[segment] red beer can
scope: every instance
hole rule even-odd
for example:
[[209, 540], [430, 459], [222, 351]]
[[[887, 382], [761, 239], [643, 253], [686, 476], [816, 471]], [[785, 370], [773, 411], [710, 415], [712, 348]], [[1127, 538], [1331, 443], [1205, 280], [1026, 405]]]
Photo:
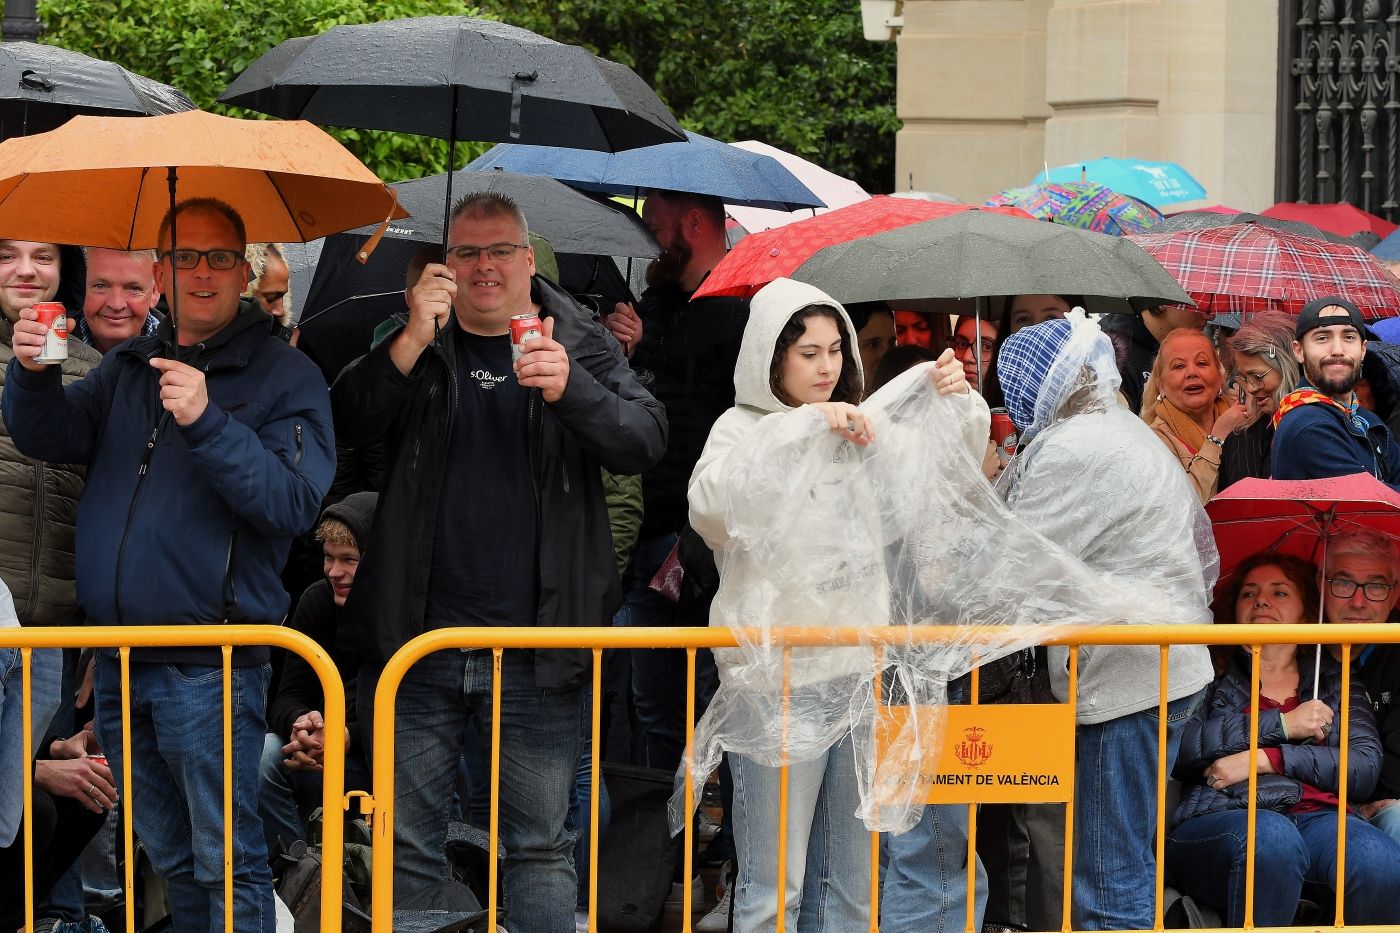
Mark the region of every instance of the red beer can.
[[105, 767], [109, 765], [106, 754], [90, 754], [85, 756], [89, 760], [99, 763]]
[[513, 362], [518, 360], [523, 352], [522, 346], [524, 342], [539, 339], [542, 335], [542, 325], [539, 316], [533, 313], [512, 316], [509, 323]]
[[63, 305], [58, 302], [40, 302], [32, 306], [38, 317], [38, 322], [47, 329], [44, 348], [34, 360], [41, 363], [57, 363], [68, 359], [67, 341], [68, 333], [68, 319]]
[[998, 454], [1004, 462], [1010, 460], [1016, 452], [1018, 440], [1018, 434], [1014, 424], [1011, 420], [1007, 409], [998, 407], [991, 409], [991, 439], [997, 447]]

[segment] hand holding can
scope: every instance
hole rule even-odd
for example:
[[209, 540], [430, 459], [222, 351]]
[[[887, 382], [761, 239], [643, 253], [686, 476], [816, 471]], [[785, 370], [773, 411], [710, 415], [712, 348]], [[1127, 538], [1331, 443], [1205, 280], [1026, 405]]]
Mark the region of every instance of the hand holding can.
[[48, 364], [40, 359], [44, 354], [49, 328], [47, 324], [40, 323], [38, 314], [33, 307], [20, 309], [18, 319], [13, 326], [12, 343], [14, 353], [19, 363], [31, 372], [42, 372]]
[[68, 358], [67, 339], [69, 331], [67, 316], [63, 305], [58, 302], [40, 302], [32, 306], [38, 321], [45, 329], [45, 339], [42, 352], [34, 358], [35, 362], [44, 363], [60, 363]]

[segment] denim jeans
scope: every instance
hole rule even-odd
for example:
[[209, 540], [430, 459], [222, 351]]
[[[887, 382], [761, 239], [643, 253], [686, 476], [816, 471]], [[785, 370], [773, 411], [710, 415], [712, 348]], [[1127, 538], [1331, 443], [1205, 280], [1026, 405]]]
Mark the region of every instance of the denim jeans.
[[[30, 764], [24, 760], [23, 735], [23, 694], [22, 651], [16, 648], [0, 649], [0, 847], [8, 846], [16, 838], [23, 815], [23, 772]], [[31, 650], [30, 719], [32, 750], [35, 754], [60, 703], [60, 685], [62, 670], [62, 651], [58, 649]]]
[[[1292, 815], [1260, 809], [1256, 814], [1256, 841], [1254, 921], [1257, 926], [1291, 925], [1305, 881], [1335, 888], [1337, 812], [1333, 809]], [[1239, 927], [1243, 925], [1247, 843], [1247, 811], [1240, 809], [1207, 814], [1186, 820], [1169, 833], [1165, 852], [1173, 884], [1197, 901], [1220, 910], [1228, 926]], [[1357, 816], [1347, 816], [1345, 918], [1348, 924], [1400, 924], [1400, 843]]]
[[[575, 841], [566, 828], [570, 796], [577, 772], [585, 693], [580, 685], [551, 691], [534, 686], [534, 659], [530, 652], [506, 651], [502, 660], [499, 800], [500, 840], [505, 850], [504, 885], [511, 928], [534, 933], [573, 933], [576, 878], [570, 855]], [[395, 740], [395, 900], [399, 901], [446, 877], [445, 841], [449, 812], [453, 805], [456, 770], [469, 724], [475, 718], [487, 738], [491, 728], [492, 652], [439, 651], [417, 662], [404, 678], [397, 696]]]
[[1400, 843], [1400, 803], [1394, 803], [1375, 813], [1370, 820], [1371, 825], [1379, 829]]
[[[1078, 725], [1076, 735], [1077, 744], [1072, 922], [1077, 930], [1151, 929], [1154, 919], [1157, 756], [1159, 717], [1157, 706], [1101, 723]], [[1204, 694], [1204, 690], [1167, 704], [1167, 774], [1171, 773], [1179, 747], [1181, 731]]]
[[[784, 897], [787, 929], [803, 933], [848, 933], [869, 927], [871, 837], [855, 814], [860, 802], [852, 743], [848, 736], [817, 758], [789, 765], [786, 879]], [[728, 756], [734, 784], [734, 832], [739, 861], [733, 913], [735, 933], [756, 933], [776, 927], [777, 907], [776, 859], [780, 802], [780, 771], [733, 752]]]
[[284, 758], [281, 750], [287, 740], [269, 731], [265, 736], [259, 767], [260, 783], [258, 804], [269, 855], [286, 849], [293, 841], [304, 838], [305, 830], [299, 815], [291, 780], [291, 772], [282, 765]]
[[[884, 933], [961, 933], [966, 927], [967, 893], [968, 807], [963, 804], [925, 805], [919, 824], [902, 834], [881, 837], [888, 858], [881, 889], [880, 930]], [[974, 930], [981, 930], [988, 900], [987, 876], [979, 857], [976, 862]]]
[[[95, 665], [96, 730], [125, 804], [131, 807], [135, 831], [143, 840], [155, 871], [166, 881], [175, 933], [223, 930], [224, 912], [223, 759], [230, 751], [223, 749], [223, 674], [218, 665], [133, 661], [130, 666], [130, 692], [133, 790], [123, 786], [122, 710], [120, 669], [115, 650], [100, 650]], [[236, 933], [273, 933], [276, 927], [271, 880], [262, 823], [258, 813], [259, 762], [266, 731], [264, 704], [270, 676], [270, 665], [231, 668], [234, 849], [233, 860], [234, 921]]]

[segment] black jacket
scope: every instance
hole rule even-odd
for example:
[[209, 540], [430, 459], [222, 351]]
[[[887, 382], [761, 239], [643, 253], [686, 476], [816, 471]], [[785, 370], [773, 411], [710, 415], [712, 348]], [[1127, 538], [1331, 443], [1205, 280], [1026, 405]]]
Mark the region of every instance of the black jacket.
[[[1121, 390], [1132, 411], [1141, 413], [1144, 388], [1159, 349], [1159, 343], [1144, 323], [1140, 314], [1107, 314], [1101, 321], [1102, 330], [1114, 339], [1115, 348], [1119, 355], [1119, 370], [1122, 381]], [[1119, 349], [1125, 341], [1127, 348]]]
[[1400, 799], [1400, 645], [1378, 644], [1358, 667], [1357, 674], [1366, 687], [1371, 699], [1382, 749], [1382, 756], [1379, 781], [1373, 795], [1374, 799]]
[[[1205, 785], [1202, 776], [1207, 767], [1221, 757], [1248, 750], [1250, 742], [1250, 717], [1247, 710], [1250, 699], [1250, 671], [1248, 655], [1243, 650], [1235, 654], [1225, 672], [1208, 686], [1202, 702], [1184, 728], [1173, 776], [1185, 784], [1172, 826], [1199, 815], [1247, 806], [1247, 781], [1216, 790]], [[1279, 709], [1260, 710], [1259, 749], [1278, 748], [1282, 753], [1283, 774], [1258, 776], [1258, 807], [1283, 812], [1301, 799], [1301, 782], [1334, 794], [1339, 790], [1341, 678], [1340, 664], [1324, 651], [1322, 656], [1321, 699], [1335, 712], [1334, 727], [1324, 745], [1285, 740]], [[1380, 773], [1382, 752], [1370, 701], [1359, 677], [1351, 682], [1347, 798], [1354, 801], [1369, 800]], [[1299, 694], [1306, 698], [1312, 689], [1315, 648], [1309, 645], [1298, 648]]]
[[648, 287], [637, 310], [643, 321], [643, 338], [632, 359], [633, 368], [652, 374], [651, 392], [665, 407], [669, 433], [666, 450], [660, 462], [643, 476], [644, 514], [641, 536], [678, 532], [688, 520], [687, 485], [715, 420], [734, 405], [734, 371], [748, 313], [748, 300], [721, 296], [690, 301], [690, 295], [672, 284]]
[[[558, 402], [546, 405], [537, 389], [530, 392], [530, 462], [518, 466], [531, 471], [539, 502], [538, 624], [544, 626], [606, 626], [621, 600], [599, 467], [621, 475], [637, 474], [656, 464], [666, 445], [666, 415], [662, 405], [641, 387], [613, 338], [562, 290], [537, 276], [533, 279], [532, 298], [555, 323], [554, 337], [568, 349], [572, 363], [566, 392]], [[422, 632], [440, 495], [444, 481], [472, 482], [470, 465], [446, 463], [457, 396], [453, 328], [447, 328], [440, 341], [424, 352], [410, 375], [402, 375], [389, 357], [392, 336], [344, 371], [332, 389], [332, 404], [340, 438], [358, 448], [384, 438], [384, 476], [366, 561], [358, 571], [347, 605], [341, 643], [375, 663], [384, 661], [409, 640]], [[588, 651], [547, 651], [537, 655], [536, 685], [547, 687], [573, 683], [587, 671]]]

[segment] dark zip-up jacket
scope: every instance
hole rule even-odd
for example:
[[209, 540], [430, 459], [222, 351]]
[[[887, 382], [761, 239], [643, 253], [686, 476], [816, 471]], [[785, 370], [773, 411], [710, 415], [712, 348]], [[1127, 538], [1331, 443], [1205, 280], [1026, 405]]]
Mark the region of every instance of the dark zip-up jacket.
[[1372, 796], [1376, 799], [1400, 799], [1400, 644], [1376, 644], [1358, 665], [1356, 673], [1366, 687], [1371, 699], [1383, 753], [1378, 784]]
[[[1299, 405], [1282, 416], [1276, 427], [1272, 451], [1273, 479], [1319, 479], [1367, 472], [1400, 491], [1400, 451], [1389, 429], [1375, 413], [1359, 408], [1356, 413], [1368, 424], [1364, 433], [1342, 412], [1332, 405], [1321, 403]], [[1314, 388], [1304, 379], [1298, 389]]]
[[[567, 389], [557, 402], [547, 405], [536, 388], [528, 396], [530, 461], [516, 466], [531, 473], [539, 504], [538, 625], [545, 626], [605, 626], [621, 600], [599, 467], [624, 475], [638, 474], [657, 462], [665, 448], [667, 420], [662, 405], [639, 384], [615, 340], [561, 289], [535, 276], [531, 298], [555, 323], [554, 338], [567, 349], [571, 362]], [[347, 604], [341, 644], [374, 662], [383, 662], [405, 643], [422, 632], [440, 495], [444, 482], [474, 482], [470, 464], [448, 464], [447, 455], [458, 400], [452, 328], [445, 328], [441, 340], [425, 350], [408, 376], [401, 374], [388, 354], [397, 330], [342, 373], [331, 390], [337, 428], [342, 440], [355, 448], [384, 440], [384, 475], [368, 551], [374, 557], [360, 566]], [[587, 671], [588, 651], [542, 651], [536, 656], [535, 679], [541, 688], [575, 683]]]
[[159, 399], [159, 373], [148, 362], [162, 350], [161, 337], [136, 337], [110, 352], [87, 377], [65, 388], [54, 366], [34, 374], [11, 361], [2, 410], [17, 447], [31, 457], [88, 465], [87, 484], [79, 506], [77, 531], [78, 599], [91, 624], [281, 623], [290, 602], [279, 577], [292, 538], [313, 524], [334, 471], [334, 443], [327, 392], [317, 368], [300, 353], [251, 323], [266, 321], [257, 305], [244, 301], [237, 318], [207, 342], [186, 351], [205, 374], [209, 406], [195, 422], [182, 429], [164, 412]]
[[[1244, 809], [1248, 803], [1248, 785], [1245, 781], [1217, 790], [1207, 786], [1201, 778], [1206, 768], [1219, 758], [1250, 749], [1250, 717], [1247, 711], [1251, 697], [1249, 660], [1244, 651], [1236, 652], [1225, 672], [1208, 686], [1202, 702], [1184, 728], [1173, 776], [1185, 784], [1172, 826], [1194, 816], [1230, 809]], [[1340, 785], [1341, 665], [1324, 650], [1320, 682], [1321, 700], [1334, 711], [1334, 726], [1325, 743], [1293, 742], [1284, 737], [1280, 710], [1274, 709], [1260, 711], [1258, 748], [1279, 748], [1283, 765], [1282, 774], [1259, 775], [1257, 786], [1258, 807], [1283, 811], [1302, 800], [1301, 781], [1326, 792], [1338, 793]], [[1368, 801], [1380, 775], [1382, 752], [1370, 699], [1360, 677], [1351, 678], [1347, 796], [1350, 801]], [[1311, 699], [1315, 645], [1299, 646], [1298, 657], [1300, 699]]]
[[[0, 578], [10, 589], [21, 626], [74, 624], [76, 612], [74, 529], [85, 475], [82, 466], [49, 462], [25, 456], [14, 446], [4, 420], [0, 417]], [[69, 357], [61, 366], [63, 382], [71, 384], [87, 374], [102, 359], [97, 351], [76, 341], [69, 341]], [[0, 314], [0, 367], [13, 358], [12, 323]], [[5, 374], [0, 371], [0, 395], [5, 391]]]
[[1159, 349], [1159, 343], [1138, 314], [1106, 314], [1101, 321], [1102, 330], [1112, 337], [1119, 357], [1120, 389], [1134, 413], [1141, 412], [1145, 386]]

